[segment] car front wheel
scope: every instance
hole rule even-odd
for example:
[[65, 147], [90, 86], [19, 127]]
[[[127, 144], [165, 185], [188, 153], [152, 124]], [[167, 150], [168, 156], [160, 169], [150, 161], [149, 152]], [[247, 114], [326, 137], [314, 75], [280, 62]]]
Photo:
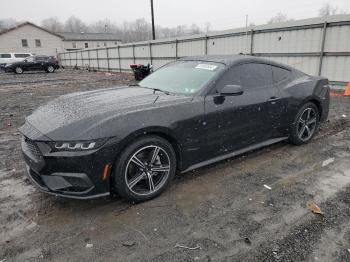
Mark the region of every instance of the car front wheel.
[[20, 67], [16, 67], [15, 69], [15, 73], [18, 74], [22, 74], [23, 73], [23, 69]]
[[176, 155], [172, 146], [167, 140], [157, 136], [149, 136], [138, 139], [126, 148], [121, 154], [116, 164], [114, 172], [115, 190], [124, 198], [132, 202], [137, 203], [151, 199], [157, 196], [164, 191], [174, 177], [176, 170]]
[[299, 145], [304, 144], [310, 141], [318, 130], [319, 122], [319, 114], [318, 109], [314, 103], [309, 102], [302, 106], [299, 110], [295, 120], [291, 128], [290, 138], [289, 139], [292, 144]]

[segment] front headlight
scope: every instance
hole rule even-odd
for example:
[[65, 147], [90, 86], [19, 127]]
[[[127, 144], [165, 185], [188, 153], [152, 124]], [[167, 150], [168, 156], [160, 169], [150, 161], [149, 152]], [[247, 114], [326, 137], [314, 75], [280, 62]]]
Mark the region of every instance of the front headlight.
[[80, 151], [91, 150], [96, 149], [102, 146], [106, 141], [106, 139], [97, 139], [99, 140], [83, 141], [69, 141], [51, 142], [50, 144], [51, 148], [55, 151]]

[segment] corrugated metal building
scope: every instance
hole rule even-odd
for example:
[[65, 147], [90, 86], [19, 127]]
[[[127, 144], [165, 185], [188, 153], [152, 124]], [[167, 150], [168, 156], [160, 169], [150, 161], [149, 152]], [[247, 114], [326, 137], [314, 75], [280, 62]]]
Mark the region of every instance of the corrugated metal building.
[[92, 49], [76, 52], [61, 53], [60, 58], [63, 65], [68, 66], [89, 66], [99, 70], [120, 71], [130, 70], [129, 65], [133, 63], [151, 63], [157, 68], [180, 57], [205, 54], [230, 54], [245, 53], [264, 57], [291, 65], [309, 74], [326, 76], [336, 84], [343, 84], [350, 81], [350, 15], [338, 15], [322, 18], [314, 18], [281, 23], [242, 28], [217, 32], [206, 35], [199, 35], [174, 39], [163, 39], [159, 40], [124, 44], [117, 47]]

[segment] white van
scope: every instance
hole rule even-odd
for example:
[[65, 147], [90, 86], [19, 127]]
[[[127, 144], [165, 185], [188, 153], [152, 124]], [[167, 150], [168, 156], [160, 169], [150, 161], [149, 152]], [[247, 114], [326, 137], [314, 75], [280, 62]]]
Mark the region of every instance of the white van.
[[25, 59], [26, 57], [34, 55], [30, 53], [23, 53], [19, 52], [17, 53], [0, 53], [0, 68], [5, 66], [6, 64], [10, 64], [12, 63], [21, 61]]

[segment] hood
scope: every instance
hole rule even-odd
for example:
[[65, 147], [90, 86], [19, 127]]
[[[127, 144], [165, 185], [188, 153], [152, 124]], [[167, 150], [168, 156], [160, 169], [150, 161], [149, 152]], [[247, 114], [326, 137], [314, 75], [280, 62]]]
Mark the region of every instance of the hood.
[[36, 109], [31, 115], [26, 118], [26, 124], [19, 130], [26, 135], [24, 126], [28, 125], [37, 130], [45, 137], [52, 140], [84, 140], [100, 138], [104, 136], [103, 132], [94, 133], [89, 131], [99, 128], [103, 129], [103, 124], [113, 119], [133, 113], [169, 105], [182, 100], [189, 101], [189, 97], [182, 96], [168, 95], [149, 89], [137, 87], [112, 87], [114, 88], [102, 89], [91, 91], [74, 93], [62, 96]]

